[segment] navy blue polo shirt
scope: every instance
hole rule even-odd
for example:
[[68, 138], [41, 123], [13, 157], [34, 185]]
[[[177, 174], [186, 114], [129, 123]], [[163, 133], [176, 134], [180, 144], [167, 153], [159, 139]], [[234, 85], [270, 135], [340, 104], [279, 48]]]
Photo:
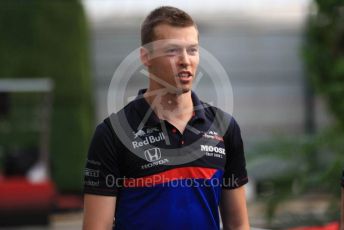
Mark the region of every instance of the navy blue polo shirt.
[[97, 127], [90, 145], [85, 171], [84, 188], [85, 193], [117, 197], [114, 229], [219, 229], [219, 203], [221, 199], [221, 189], [234, 189], [243, 185], [248, 181], [247, 176], [243, 145], [239, 126], [232, 116], [215, 107], [201, 101], [193, 91], [191, 95], [194, 108], [193, 117], [188, 121], [185, 131], [182, 133], [166, 120], [160, 120], [143, 97], [145, 90], [141, 90], [136, 99], [128, 104], [119, 112], [108, 117]]

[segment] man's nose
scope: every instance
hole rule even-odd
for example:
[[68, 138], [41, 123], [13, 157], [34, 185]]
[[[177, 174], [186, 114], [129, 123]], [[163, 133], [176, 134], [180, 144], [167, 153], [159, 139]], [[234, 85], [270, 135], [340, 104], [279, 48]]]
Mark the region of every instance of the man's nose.
[[178, 58], [178, 64], [183, 66], [187, 66], [190, 65], [190, 59], [188, 54], [186, 50], [183, 50], [180, 54]]

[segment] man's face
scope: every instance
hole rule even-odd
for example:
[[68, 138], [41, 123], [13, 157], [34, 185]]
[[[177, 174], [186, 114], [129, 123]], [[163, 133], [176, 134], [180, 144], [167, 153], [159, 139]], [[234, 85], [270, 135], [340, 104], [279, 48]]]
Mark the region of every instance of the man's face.
[[192, 88], [192, 83], [195, 77], [197, 68], [199, 63], [198, 30], [194, 26], [186, 27], [176, 27], [165, 24], [161, 24], [154, 28], [155, 36], [155, 41], [153, 44], [152, 49], [149, 53], [149, 60], [146, 64], [150, 73], [161, 80], [157, 81], [150, 78], [151, 83], [156, 87], [153, 88], [166, 88], [169, 92], [178, 93], [184, 93], [189, 92]]

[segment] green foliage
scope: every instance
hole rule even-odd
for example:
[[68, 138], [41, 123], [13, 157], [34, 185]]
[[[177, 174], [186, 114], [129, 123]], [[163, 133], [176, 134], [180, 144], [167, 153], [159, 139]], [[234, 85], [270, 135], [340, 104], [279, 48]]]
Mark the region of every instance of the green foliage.
[[344, 127], [344, 42], [344, 13], [343, 9], [344, 5], [344, 0], [316, 0], [317, 12], [316, 14], [310, 16], [308, 22], [306, 29], [306, 37], [304, 49], [304, 54], [307, 71], [312, 84], [318, 92], [320, 92], [327, 100], [329, 107], [338, 120], [341, 126]]
[[[330, 110], [336, 118], [336, 123], [326, 130], [312, 136], [306, 136], [274, 139], [268, 143], [257, 145], [250, 155], [249, 162], [254, 162], [259, 158], [278, 159], [281, 165], [287, 165], [279, 172], [271, 172], [272, 176], [259, 181], [263, 190], [260, 196], [267, 205], [266, 213], [268, 220], [272, 221], [278, 206], [289, 199], [312, 193], [320, 193], [331, 194], [333, 198], [332, 203], [328, 206], [327, 218], [321, 217], [325, 220], [338, 217], [338, 201], [340, 197], [340, 176], [344, 163], [344, 58], [344, 0], [314, 0], [315, 12], [310, 15], [306, 27], [303, 51], [307, 75], [313, 88], [326, 99]], [[312, 217], [313, 224], [319, 221], [319, 217]], [[295, 224], [295, 221], [291, 219], [289, 224]]]
[[0, 78], [52, 77], [55, 85], [53, 97], [54, 101], [52, 121], [51, 158], [54, 179], [60, 189], [66, 191], [80, 191], [82, 180], [82, 169], [86, 152], [88, 148], [93, 122], [93, 110], [91, 96], [91, 89], [88, 30], [87, 23], [81, 3], [76, 0], [55, 0], [51, 1], [37, 0], [1, 0], [0, 5]]
[[0, 118], [0, 145], [7, 150], [16, 148], [19, 141], [22, 146], [29, 147], [37, 147], [37, 143], [39, 138], [40, 120], [39, 116], [41, 105], [41, 95], [38, 93], [18, 93], [16, 94], [11, 94], [9, 98], [11, 102], [15, 102], [16, 106], [12, 106], [12, 107], [8, 114], [4, 115]]
[[[268, 143], [264, 143], [258, 144], [255, 148], [250, 151], [248, 156], [249, 167], [252, 168], [253, 163], [259, 159], [265, 158], [270, 160], [275, 159], [279, 159], [279, 163], [280, 170], [274, 171], [269, 173], [270, 177], [266, 177], [259, 180], [260, 190], [259, 199], [263, 200], [266, 205], [266, 215], [267, 219], [271, 224], [275, 216], [275, 213], [280, 204], [294, 198], [307, 194], [331, 194], [333, 200], [330, 201], [326, 217], [322, 216], [321, 219], [332, 219], [339, 212], [337, 204], [340, 198], [340, 173], [344, 164], [344, 159], [343, 155], [344, 149], [344, 133], [338, 131], [338, 128], [329, 128], [328, 130], [313, 136], [285, 137], [273, 139]], [[312, 216], [313, 221], [320, 221], [318, 217]], [[286, 164], [288, 167], [281, 167]], [[289, 224], [293, 222], [291, 219]]]

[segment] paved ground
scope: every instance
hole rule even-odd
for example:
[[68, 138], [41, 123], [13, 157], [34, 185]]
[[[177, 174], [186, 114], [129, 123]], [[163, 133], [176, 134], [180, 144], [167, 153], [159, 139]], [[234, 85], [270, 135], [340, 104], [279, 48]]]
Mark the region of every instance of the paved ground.
[[[275, 218], [273, 222], [279, 226], [283, 226], [283, 222], [290, 222], [290, 216], [292, 215], [301, 217], [306, 215], [312, 215], [322, 217], [329, 203], [329, 196], [318, 196], [311, 196], [301, 197], [295, 200], [289, 201], [285, 204], [281, 205], [278, 209], [276, 214], [278, 218]], [[50, 226], [41, 227], [39, 226], [24, 227], [0, 228], [0, 230], [76, 230], [81, 229], [82, 225], [82, 211], [78, 212], [73, 212], [60, 214], [56, 214], [51, 216], [51, 222]], [[261, 202], [250, 202], [248, 206], [249, 213], [251, 226], [251, 230], [262, 230], [265, 228], [258, 228], [265, 225], [264, 212], [264, 204]], [[285, 219], [289, 217], [289, 220]]]
[[[51, 225], [42, 227], [43, 226], [32, 226], [28, 227], [28, 226], [21, 227], [1, 228], [0, 226], [0, 230], [77, 230], [81, 229], [82, 225], [82, 213], [80, 212], [76, 212], [74, 213], [63, 214], [53, 215], [51, 218]], [[264, 229], [256, 228], [251, 228], [251, 230], [262, 230]]]

